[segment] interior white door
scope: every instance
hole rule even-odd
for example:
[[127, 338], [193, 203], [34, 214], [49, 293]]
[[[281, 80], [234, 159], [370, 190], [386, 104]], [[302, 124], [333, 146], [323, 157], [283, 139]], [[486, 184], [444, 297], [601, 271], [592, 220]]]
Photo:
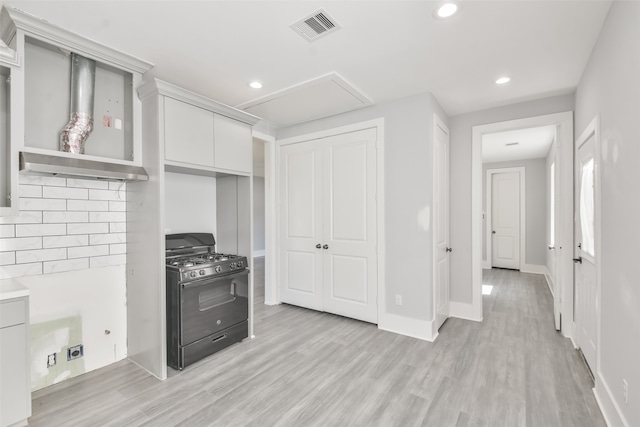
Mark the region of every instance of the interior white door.
[[449, 278], [450, 270], [449, 253], [451, 249], [449, 245], [449, 130], [436, 118], [435, 123], [435, 176], [436, 182], [434, 187], [435, 191], [434, 198], [434, 230], [436, 241], [435, 276], [435, 315], [436, 329], [440, 328], [449, 315]]
[[361, 131], [343, 134], [323, 139], [322, 144], [324, 152], [324, 180], [323, 221], [324, 233], [323, 245], [324, 259], [324, 311], [377, 324], [377, 266], [376, 243], [377, 236], [376, 183], [376, 129], [369, 129]]
[[562, 266], [559, 260], [560, 249], [559, 244], [560, 239], [559, 225], [561, 221], [559, 197], [560, 197], [560, 178], [559, 164], [557, 151], [554, 147], [554, 159], [550, 166], [549, 177], [549, 189], [549, 233], [547, 263], [551, 279], [554, 298], [554, 322], [556, 330], [561, 330], [561, 293], [560, 282], [562, 275], [559, 273]]
[[377, 284], [376, 129], [368, 129], [285, 146], [280, 153], [280, 277], [280, 298], [282, 302], [333, 313], [377, 324]]
[[323, 236], [322, 229], [322, 151], [312, 141], [285, 146], [280, 151], [280, 197], [281, 201], [280, 218], [280, 275], [281, 287], [280, 298], [282, 302], [323, 311], [322, 263], [322, 254], [321, 244]]
[[492, 173], [492, 205], [491, 209], [492, 225], [492, 267], [515, 269], [520, 269], [520, 176], [519, 172]]
[[576, 321], [578, 329], [578, 343], [588, 364], [595, 374], [597, 359], [597, 321], [599, 308], [596, 263], [596, 259], [599, 255], [596, 250], [596, 170], [597, 166], [594, 155], [596, 133], [592, 133], [579, 139], [577, 143], [575, 192], [576, 198], [576, 225], [575, 229], [576, 245], [575, 271], [576, 309]]

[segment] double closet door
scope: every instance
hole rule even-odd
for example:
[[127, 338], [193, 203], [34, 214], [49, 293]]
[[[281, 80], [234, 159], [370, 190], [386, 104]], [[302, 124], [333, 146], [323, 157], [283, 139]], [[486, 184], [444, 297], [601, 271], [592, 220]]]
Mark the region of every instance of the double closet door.
[[280, 150], [279, 184], [280, 202], [280, 298], [282, 302], [374, 323], [377, 323], [377, 280], [376, 129], [368, 129], [284, 146]]

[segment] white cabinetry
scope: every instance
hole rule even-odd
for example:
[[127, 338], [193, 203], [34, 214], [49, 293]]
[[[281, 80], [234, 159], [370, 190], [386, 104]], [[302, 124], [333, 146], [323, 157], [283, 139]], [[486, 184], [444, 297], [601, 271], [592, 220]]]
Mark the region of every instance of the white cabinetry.
[[214, 167], [214, 114], [209, 111], [165, 96], [164, 103], [165, 160], [187, 163], [208, 167]]
[[31, 414], [30, 361], [28, 339], [28, 296], [0, 301], [0, 427], [27, 425], [27, 419]]
[[[143, 150], [143, 166], [152, 178], [148, 181], [127, 183], [128, 222], [136, 224], [127, 235], [127, 299], [128, 357], [162, 380], [167, 377], [166, 354], [166, 316], [165, 233], [171, 228], [171, 233], [215, 231], [216, 249], [221, 252], [236, 253], [247, 256], [252, 270], [252, 186], [252, 145], [251, 126], [257, 122], [258, 118], [162, 81], [154, 79], [138, 89], [142, 104]], [[249, 277], [249, 335], [253, 335], [252, 294], [253, 275]], [[180, 195], [176, 197], [176, 182], [183, 186]], [[176, 229], [176, 218], [182, 218], [181, 229]]]

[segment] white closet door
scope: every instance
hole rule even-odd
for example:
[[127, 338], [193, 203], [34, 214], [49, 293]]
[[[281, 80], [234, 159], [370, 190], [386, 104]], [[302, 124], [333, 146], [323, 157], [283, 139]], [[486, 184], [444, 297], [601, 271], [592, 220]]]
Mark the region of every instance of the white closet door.
[[324, 311], [333, 313], [377, 324], [377, 311], [376, 200], [376, 129], [369, 129], [326, 138], [321, 141], [324, 152], [323, 244], [324, 260]]
[[280, 156], [280, 196], [281, 203], [280, 216], [280, 261], [281, 301], [287, 303], [318, 310], [323, 310], [322, 270], [322, 248], [315, 248], [322, 243], [322, 159], [321, 150], [316, 148], [312, 141], [283, 147]]

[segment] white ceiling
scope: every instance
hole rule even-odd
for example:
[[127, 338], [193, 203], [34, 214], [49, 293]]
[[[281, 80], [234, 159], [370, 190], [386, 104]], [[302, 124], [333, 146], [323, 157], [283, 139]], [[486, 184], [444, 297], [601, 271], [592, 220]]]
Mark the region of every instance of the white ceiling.
[[555, 126], [545, 126], [533, 128], [525, 129], [482, 135], [482, 155], [483, 163], [489, 163], [519, 160], [542, 158], [546, 157], [555, 138]]
[[[436, 20], [431, 17], [436, 1], [179, 1], [10, 1], [0, 0], [0, 4], [9, 4], [82, 35], [154, 63], [150, 74], [232, 106], [237, 106], [332, 72], [338, 73], [375, 104], [424, 92], [431, 92], [451, 115], [557, 94], [572, 92], [576, 87], [610, 6], [610, 0], [579, 1], [547, 0], [473, 1], [462, 2], [461, 12], [451, 20]], [[289, 28], [290, 24], [322, 7], [342, 27], [334, 33], [309, 43]], [[509, 74], [513, 80], [505, 86], [495, 86], [494, 81], [503, 74]], [[255, 78], [265, 85], [259, 90], [249, 88], [247, 83]]]

